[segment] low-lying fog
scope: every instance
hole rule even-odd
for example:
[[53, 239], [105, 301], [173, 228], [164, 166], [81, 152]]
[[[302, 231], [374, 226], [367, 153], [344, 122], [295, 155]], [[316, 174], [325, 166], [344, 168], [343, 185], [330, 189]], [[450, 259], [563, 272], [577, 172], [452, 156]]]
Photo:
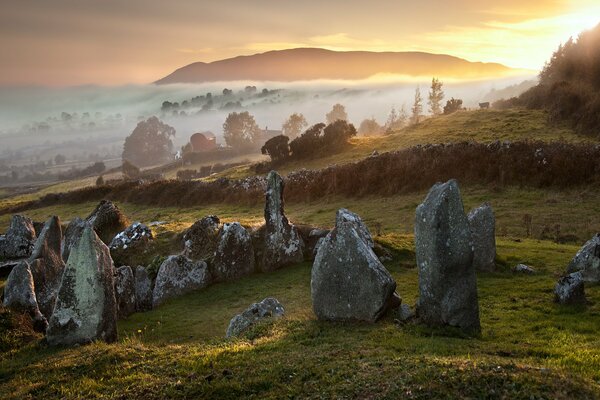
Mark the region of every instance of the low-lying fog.
[[[176, 129], [175, 146], [180, 149], [194, 132], [212, 131], [222, 143], [222, 124], [230, 111], [248, 110], [261, 128], [280, 129], [283, 122], [291, 113], [303, 113], [309, 124], [323, 122], [326, 114], [336, 102], [344, 104], [351, 122], [358, 126], [363, 119], [374, 117], [380, 124], [384, 124], [392, 107], [404, 107], [409, 113], [413, 102], [415, 87], [420, 86], [424, 108], [427, 112], [426, 97], [431, 82], [367, 82], [230, 82], [195, 85], [147, 85], [112, 87], [89, 86], [66, 88], [0, 88], [0, 159], [5, 164], [29, 163], [50, 160], [59, 153], [74, 161], [119, 159], [124, 138], [129, 135], [139, 120], [155, 115]], [[448, 82], [444, 84], [445, 99], [462, 98], [466, 107], [477, 107], [477, 102], [495, 100], [492, 90], [499, 90], [531, 78], [522, 76], [495, 80], [467, 82]], [[160, 109], [165, 101], [180, 103], [177, 111]], [[232, 90], [224, 96], [224, 89]], [[245, 88], [254, 85], [257, 90]], [[206, 96], [211, 93], [211, 102]]]

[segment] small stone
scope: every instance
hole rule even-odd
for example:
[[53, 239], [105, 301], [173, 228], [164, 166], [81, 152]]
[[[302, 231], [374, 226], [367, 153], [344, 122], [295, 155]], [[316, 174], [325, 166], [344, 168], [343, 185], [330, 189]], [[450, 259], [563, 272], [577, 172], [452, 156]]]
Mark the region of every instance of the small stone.
[[415, 314], [411, 308], [408, 304], [402, 303], [404, 304], [401, 304], [398, 310], [398, 317], [400, 321], [405, 322], [413, 318]]
[[194, 261], [182, 255], [174, 255], [168, 257], [159, 268], [153, 292], [153, 307], [156, 307], [165, 301], [205, 287], [210, 283], [209, 275], [207, 265], [204, 261]]
[[253, 303], [250, 307], [240, 314], [232, 318], [226, 332], [226, 337], [238, 336], [241, 333], [245, 331], [258, 322], [266, 318], [274, 318], [282, 317], [285, 312], [284, 308], [278, 300], [271, 297], [269, 297], [257, 303]]
[[513, 272], [518, 273], [529, 274], [533, 274], [536, 272], [535, 269], [527, 265], [523, 264], [518, 264], [513, 268]]
[[581, 247], [569, 264], [567, 268], [567, 273], [571, 273], [581, 271], [582, 279], [587, 283], [595, 284], [600, 283], [600, 233], [598, 233]]
[[585, 304], [586, 302], [584, 290], [584, 280], [581, 272], [575, 272], [561, 278], [557, 283], [554, 291], [555, 297], [555, 301], [561, 304]]

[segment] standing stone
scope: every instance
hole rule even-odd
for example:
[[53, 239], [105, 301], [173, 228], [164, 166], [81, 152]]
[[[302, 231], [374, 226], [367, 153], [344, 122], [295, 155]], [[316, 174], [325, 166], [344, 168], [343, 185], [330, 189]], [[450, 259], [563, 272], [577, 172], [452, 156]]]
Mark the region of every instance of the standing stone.
[[585, 304], [586, 302], [584, 290], [584, 280], [581, 272], [575, 272], [561, 278], [557, 283], [554, 291], [555, 297], [555, 301], [561, 304], [567, 304], [571, 305], [578, 304]]
[[61, 256], [62, 234], [60, 220], [57, 216], [52, 216], [45, 224], [37, 240], [32, 254], [29, 260], [32, 275], [34, 280], [36, 296], [40, 310], [47, 319], [50, 319], [61, 283], [62, 276], [65, 269], [65, 264]]
[[117, 340], [117, 308], [114, 287], [114, 269], [108, 247], [100, 240], [91, 227], [87, 226], [76, 246], [71, 250], [58, 295], [55, 308], [49, 323], [47, 334], [47, 340], [50, 345], [68, 345], [83, 344], [98, 340], [102, 340], [109, 343]]
[[116, 269], [115, 284], [115, 293], [117, 304], [117, 312], [118, 318], [125, 318], [132, 314], [136, 311], [136, 304], [135, 287], [134, 276], [132, 270], [129, 266], [123, 266]]
[[127, 228], [129, 224], [129, 220], [115, 204], [108, 200], [102, 200], [91, 214], [86, 218], [86, 222], [92, 225], [96, 233], [105, 244], [109, 244], [114, 237], [120, 232]]
[[153, 307], [156, 307], [165, 301], [205, 287], [210, 283], [207, 265], [204, 261], [193, 261], [182, 255], [174, 255], [169, 257], [160, 265], [153, 292]]
[[418, 206], [416, 212], [415, 233], [416, 256], [419, 273], [419, 290], [420, 294], [417, 305], [417, 314], [422, 321], [429, 325], [448, 325], [458, 327], [468, 332], [475, 333], [480, 332], [480, 326], [476, 277], [473, 265], [473, 243], [468, 220], [465, 214], [458, 184], [454, 179], [443, 184], [439, 183], [432, 187], [424, 202]]
[[336, 214], [336, 225], [343, 223], [351, 224], [362, 239], [370, 248], [374, 248], [374, 242], [372, 238], [371, 234], [366, 225], [363, 221], [360, 216], [342, 207]]
[[184, 235], [184, 250], [183, 254], [187, 257], [194, 260], [203, 260], [207, 262], [213, 258], [216, 250], [219, 236], [220, 219], [214, 215], [209, 215], [196, 222], [188, 229]]
[[62, 257], [65, 262], [67, 262], [71, 249], [76, 245], [84, 230], [86, 225], [85, 221], [78, 217], [76, 217], [69, 222], [65, 231], [64, 239], [62, 245]]
[[365, 227], [357, 226], [363, 222], [356, 220], [349, 220], [345, 218], [347, 210], [339, 209], [335, 228], [324, 238], [318, 248], [311, 274], [311, 291], [313, 307], [315, 313], [319, 319], [330, 320], [354, 320], [374, 322], [382, 316], [388, 308], [399, 305], [399, 300], [395, 294], [396, 283], [374, 253], [367, 238], [364, 234]]
[[241, 226], [238, 222], [224, 224], [218, 236], [218, 243], [213, 261], [210, 268], [212, 280], [218, 282], [235, 280], [253, 273], [255, 265], [254, 260], [254, 254], [250, 235], [245, 228]]
[[261, 266], [262, 270], [266, 272], [303, 261], [303, 254], [304, 244], [295, 226], [289, 223], [284, 213], [284, 201], [283, 196], [284, 186], [284, 182], [280, 175], [275, 171], [271, 171], [267, 177], [266, 203], [264, 215], [266, 220], [264, 236], [265, 244]]
[[4, 288], [4, 298], [3, 305], [8, 308], [22, 312], [26, 312], [32, 317], [34, 329], [39, 332], [45, 332], [48, 324], [46, 319], [40, 312], [35, 294], [34, 283], [29, 265], [26, 261], [22, 261], [14, 267], [9, 275]]
[[154, 238], [151, 230], [145, 225], [139, 222], [135, 222], [124, 230], [115, 236], [110, 243], [109, 247], [114, 264], [118, 266], [134, 264], [147, 256], [150, 245]]
[[142, 266], [137, 266], [135, 270], [135, 297], [136, 311], [147, 311], [152, 309], [152, 281], [149, 276], [146, 269]]
[[594, 237], [584, 244], [584, 245], [576, 254], [567, 267], [567, 273], [571, 273], [581, 271], [582, 279], [587, 283], [595, 284], [600, 283], [600, 232], [594, 236]]
[[227, 338], [238, 335], [265, 318], [275, 318], [282, 317], [285, 312], [284, 308], [278, 300], [272, 297], [268, 297], [258, 303], [254, 303], [242, 313], [237, 315], [231, 319], [228, 327], [226, 333]]
[[0, 260], [15, 259], [29, 257], [32, 252], [36, 238], [36, 235], [32, 220], [26, 217], [19, 215], [12, 215], [11, 222], [9, 228], [5, 235], [0, 236]]
[[475, 270], [482, 271], [493, 271], [495, 268], [496, 248], [495, 233], [495, 216], [491, 207], [487, 202], [482, 205], [472, 210], [468, 215], [469, 224], [472, 236], [474, 250], [473, 263]]

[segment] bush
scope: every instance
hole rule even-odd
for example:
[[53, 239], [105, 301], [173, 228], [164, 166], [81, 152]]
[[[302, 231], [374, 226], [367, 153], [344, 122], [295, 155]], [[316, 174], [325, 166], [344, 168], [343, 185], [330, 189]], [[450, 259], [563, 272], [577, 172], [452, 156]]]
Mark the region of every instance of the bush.
[[261, 151], [262, 154], [269, 155], [271, 159], [274, 164], [278, 164], [287, 160], [290, 155], [289, 138], [283, 135], [279, 135], [270, 139], [262, 146]]
[[451, 99], [447, 101], [446, 105], [444, 107], [443, 113], [446, 115], [451, 114], [462, 109], [463, 100], [451, 98]]
[[355, 127], [344, 120], [338, 120], [326, 126], [322, 123], [314, 125], [301, 135], [290, 143], [290, 147], [293, 158], [299, 159], [303, 159], [319, 155], [325, 153], [332, 153], [341, 150], [347, 146], [349, 139], [357, 134]]

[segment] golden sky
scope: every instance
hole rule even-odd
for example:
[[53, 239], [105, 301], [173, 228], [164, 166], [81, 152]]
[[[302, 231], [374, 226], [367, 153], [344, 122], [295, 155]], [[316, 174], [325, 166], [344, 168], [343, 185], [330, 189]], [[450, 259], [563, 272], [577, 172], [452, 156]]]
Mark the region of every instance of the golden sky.
[[43, 85], [54, 86], [92, 84], [112, 85], [151, 82], [193, 61], [209, 61], [270, 50], [298, 47], [321, 47], [336, 50], [407, 51], [414, 50], [455, 55], [473, 61], [499, 62], [516, 68], [539, 69], [559, 44], [582, 30], [600, 24], [600, 0], [567, 1], [563, 0], [422, 0], [418, 1], [386, 0], [355, 1], [351, 0], [171, 0], [0, 0], [0, 85]]

